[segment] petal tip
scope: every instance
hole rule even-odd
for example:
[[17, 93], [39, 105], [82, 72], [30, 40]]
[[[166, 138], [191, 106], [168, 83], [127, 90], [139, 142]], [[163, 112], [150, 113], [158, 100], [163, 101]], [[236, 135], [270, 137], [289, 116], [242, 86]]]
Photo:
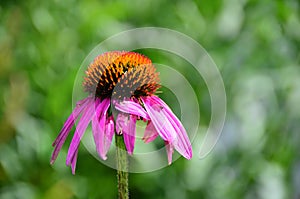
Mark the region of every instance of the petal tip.
[[144, 143], [149, 143], [147, 138], [143, 137], [142, 140]]
[[71, 158], [69, 158], [67, 157], [66, 161], [66, 165], [69, 166], [71, 165]]
[[186, 156], [184, 157], [189, 160], [193, 157], [191, 156], [193, 156], [192, 149], [189, 149], [187, 152]]
[[100, 155], [100, 158], [104, 160], [107, 160], [107, 156], [105, 155]]

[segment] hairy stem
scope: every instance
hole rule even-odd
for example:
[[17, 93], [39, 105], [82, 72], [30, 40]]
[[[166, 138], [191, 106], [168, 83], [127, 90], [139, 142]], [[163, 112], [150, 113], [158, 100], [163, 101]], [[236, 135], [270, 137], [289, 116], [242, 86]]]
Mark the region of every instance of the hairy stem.
[[117, 170], [118, 190], [119, 199], [129, 199], [128, 179], [128, 159], [126, 150], [124, 142], [123, 137], [122, 135], [117, 135], [117, 133], [115, 137], [116, 147], [116, 152]]

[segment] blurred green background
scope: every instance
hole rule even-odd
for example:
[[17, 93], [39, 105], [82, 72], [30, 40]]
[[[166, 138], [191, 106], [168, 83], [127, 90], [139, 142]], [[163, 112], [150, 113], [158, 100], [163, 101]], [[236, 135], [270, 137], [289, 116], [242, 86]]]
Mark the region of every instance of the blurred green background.
[[[74, 0], [58, 1], [17, 0], [7, 1], [0, 0], [0, 105], [0, 199], [20, 198], [24, 199], [41, 198], [51, 199], [86, 198], [117, 198], [115, 170], [102, 165], [82, 146], [79, 151], [76, 175], [72, 175], [70, 169], [64, 164], [67, 148], [66, 144], [55, 165], [50, 167], [49, 161], [52, 150], [51, 144], [72, 109], [72, 91], [74, 79], [82, 61], [97, 44], [118, 32], [138, 27], [157, 26], [177, 30], [195, 39], [206, 49], [218, 66], [224, 80], [228, 101], [226, 123], [220, 139], [213, 151], [205, 159], [199, 160], [197, 156], [198, 151], [194, 151], [194, 158], [189, 161], [181, 158], [170, 166], [155, 172], [130, 175], [130, 188], [131, 198], [223, 198], [238, 199], [242, 198], [291, 199], [300, 198], [300, 54], [300, 3], [296, 0], [259, 0], [173, 1], [169, 0], [135, 1], [78, 1]], [[206, 87], [201, 79], [193, 79], [193, 73], [187, 73], [186, 76], [198, 92], [201, 112], [200, 130], [207, 128], [210, 118], [210, 103]], [[150, 58], [155, 58], [155, 53]]]

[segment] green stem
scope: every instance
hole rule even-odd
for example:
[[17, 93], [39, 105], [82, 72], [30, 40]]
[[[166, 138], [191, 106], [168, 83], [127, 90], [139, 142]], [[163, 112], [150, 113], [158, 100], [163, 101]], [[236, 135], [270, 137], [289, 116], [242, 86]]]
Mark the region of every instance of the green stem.
[[116, 152], [117, 170], [118, 190], [119, 199], [129, 199], [128, 179], [128, 160], [126, 148], [124, 143], [123, 136], [121, 135], [117, 135], [117, 133], [115, 137], [116, 147]]

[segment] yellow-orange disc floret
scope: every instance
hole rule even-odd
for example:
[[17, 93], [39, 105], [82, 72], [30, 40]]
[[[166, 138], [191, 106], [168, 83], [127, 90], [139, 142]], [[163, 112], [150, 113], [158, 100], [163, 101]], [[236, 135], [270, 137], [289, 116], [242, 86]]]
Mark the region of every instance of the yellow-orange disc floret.
[[86, 74], [87, 75], [84, 79], [83, 85], [86, 91], [98, 97], [102, 98], [109, 97], [113, 95], [118, 98], [126, 97], [130, 97], [147, 96], [154, 94], [156, 90], [160, 87], [159, 82], [159, 75], [155, 68], [150, 59], [145, 56], [138, 53], [133, 52], [119, 51], [111, 51], [97, 56], [87, 69]]

